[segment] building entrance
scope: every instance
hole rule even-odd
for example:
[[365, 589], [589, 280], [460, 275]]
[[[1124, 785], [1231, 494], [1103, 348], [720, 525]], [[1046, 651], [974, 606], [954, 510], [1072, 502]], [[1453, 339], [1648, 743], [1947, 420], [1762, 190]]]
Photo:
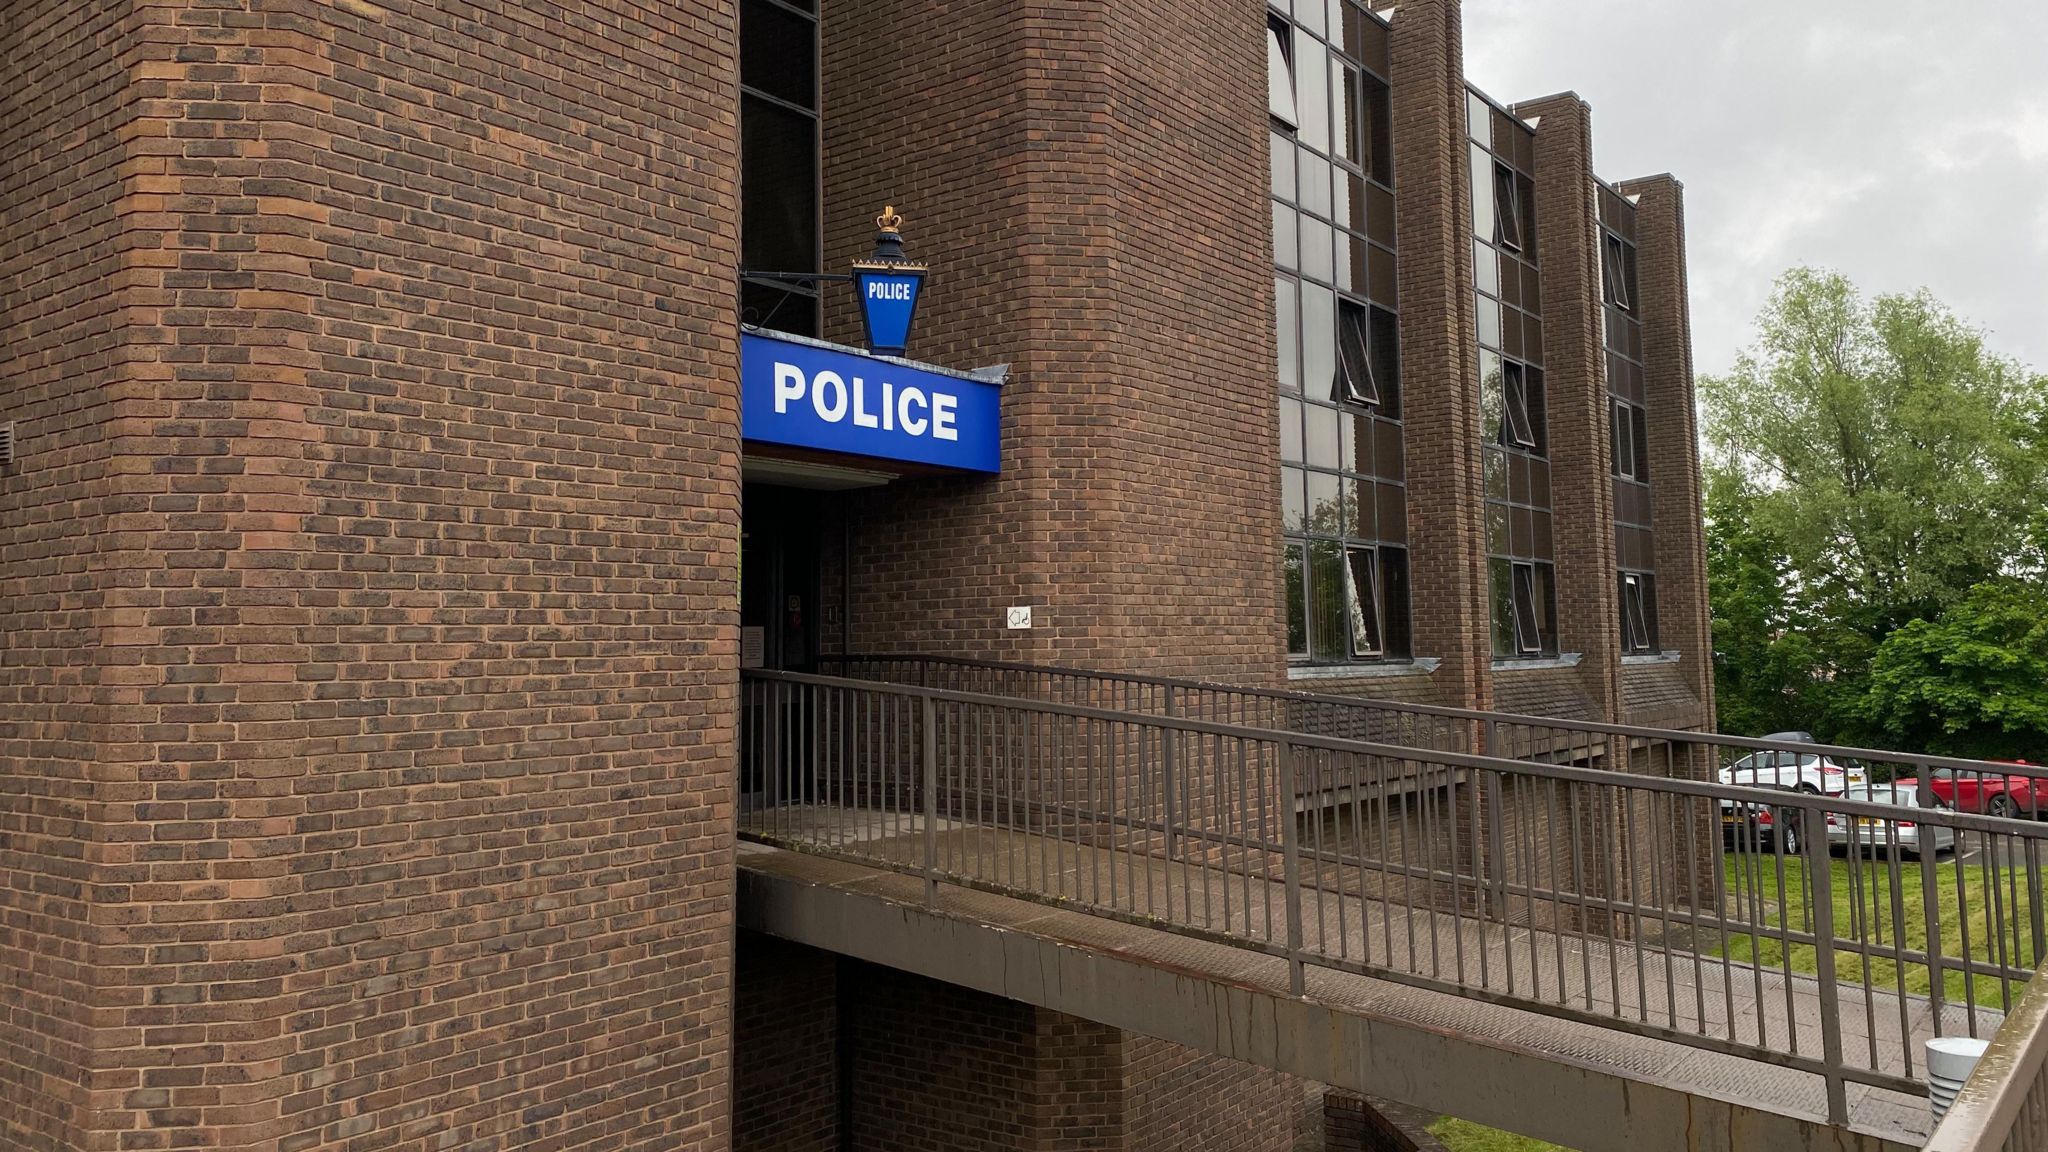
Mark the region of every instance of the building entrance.
[[820, 560], [823, 514], [820, 492], [752, 482], [743, 486], [742, 502], [741, 587], [742, 666], [799, 672], [816, 671], [823, 586]]

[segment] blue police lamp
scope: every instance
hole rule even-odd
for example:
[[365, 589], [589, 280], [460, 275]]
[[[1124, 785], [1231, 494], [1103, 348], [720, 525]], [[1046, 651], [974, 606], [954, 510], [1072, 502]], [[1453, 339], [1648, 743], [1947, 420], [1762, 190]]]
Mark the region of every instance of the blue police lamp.
[[904, 355], [922, 284], [927, 271], [926, 265], [905, 260], [901, 233], [902, 219], [889, 205], [877, 220], [876, 249], [871, 258], [853, 264], [852, 278], [862, 308], [867, 350], [873, 354]]

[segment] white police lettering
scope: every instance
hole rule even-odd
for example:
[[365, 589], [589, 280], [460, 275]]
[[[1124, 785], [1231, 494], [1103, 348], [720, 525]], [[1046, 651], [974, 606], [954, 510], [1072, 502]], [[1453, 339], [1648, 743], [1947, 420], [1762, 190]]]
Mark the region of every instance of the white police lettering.
[[927, 407], [926, 397], [922, 390], [910, 385], [901, 390], [898, 395], [899, 410], [898, 414], [899, 422], [905, 432], [913, 436], [923, 436], [927, 430], [928, 422], [923, 415], [913, 417], [911, 413], [913, 402], [920, 410]]
[[[810, 378], [796, 365], [779, 362], [774, 365], [774, 404], [777, 415], [788, 413], [790, 402], [801, 402], [807, 397], [819, 420], [837, 425], [848, 420], [857, 428], [874, 429], [954, 442], [959, 441], [958, 414], [959, 396], [948, 392], [928, 392], [916, 386], [899, 386], [887, 381], [879, 382], [878, 394], [864, 377], [854, 376], [849, 380], [827, 369]], [[878, 398], [878, 406], [869, 407]]]
[[870, 280], [867, 284], [867, 294], [869, 299], [876, 300], [906, 302], [912, 299], [912, 284], [906, 281], [892, 281]]

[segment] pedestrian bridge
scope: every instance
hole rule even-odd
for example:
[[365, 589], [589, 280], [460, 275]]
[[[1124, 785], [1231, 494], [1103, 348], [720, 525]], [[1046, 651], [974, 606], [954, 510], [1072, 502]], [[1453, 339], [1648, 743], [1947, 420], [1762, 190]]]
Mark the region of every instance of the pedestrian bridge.
[[746, 672], [742, 689], [741, 925], [1360, 1092], [1388, 1097], [1582, 1149], [1920, 1148], [1932, 1129], [1919, 1060], [1930, 1036], [1992, 1036], [2024, 991], [2043, 948], [2042, 825], [1970, 813], [1715, 782], [1718, 766], [1758, 752], [1824, 756], [1900, 782], [2003, 779], [2007, 766], [1090, 672], [922, 657], [849, 660], [835, 677]]

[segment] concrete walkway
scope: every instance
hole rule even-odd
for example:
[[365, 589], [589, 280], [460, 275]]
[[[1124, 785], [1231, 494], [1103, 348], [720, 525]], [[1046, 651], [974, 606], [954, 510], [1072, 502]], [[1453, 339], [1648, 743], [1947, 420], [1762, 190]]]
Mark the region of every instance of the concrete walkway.
[[[1322, 1004], [1435, 1029], [1447, 1029], [1713, 1099], [1738, 1102], [1791, 1117], [1826, 1120], [1826, 1096], [1820, 1076], [1772, 1062], [1774, 1057], [1822, 1058], [1823, 989], [1811, 976], [1733, 963], [1680, 947], [1653, 922], [1627, 926], [1622, 939], [1535, 927], [1369, 897], [1354, 885], [1310, 877], [1302, 894], [1307, 993]], [[921, 816], [828, 808], [784, 808], [742, 820], [743, 834], [900, 870], [918, 867], [930, 845], [946, 874], [974, 885], [1040, 902], [1049, 897], [1087, 914], [1060, 913], [1048, 922], [1043, 903], [1024, 903], [1035, 929], [1053, 925], [1070, 944], [1128, 953], [1135, 947], [1176, 968], [1206, 963], [1218, 977], [1237, 978], [1250, 963], [1274, 964], [1287, 939], [1285, 884], [1261, 868], [1168, 862], [1152, 846], [1102, 847], [943, 820], [928, 833]], [[1916, 1144], [1930, 1128], [1926, 1102], [1896, 1082], [1918, 1077], [1918, 1045], [1937, 1031], [1928, 999], [1844, 982], [1836, 987], [1843, 1065], [1879, 1082], [1847, 1086], [1851, 1129]], [[1017, 900], [948, 888], [947, 907], [1017, 926]], [[1940, 1034], [1969, 1034], [1971, 1014], [1952, 1004], [1942, 1010]], [[2002, 1016], [1981, 1006], [1975, 1014], [1976, 1035], [1990, 1036]], [[1207, 939], [1145, 929], [1147, 923], [1194, 931]], [[909, 883], [921, 900], [922, 881], [899, 876], [891, 888]], [[1631, 1023], [1634, 1032], [1600, 1021]]]

